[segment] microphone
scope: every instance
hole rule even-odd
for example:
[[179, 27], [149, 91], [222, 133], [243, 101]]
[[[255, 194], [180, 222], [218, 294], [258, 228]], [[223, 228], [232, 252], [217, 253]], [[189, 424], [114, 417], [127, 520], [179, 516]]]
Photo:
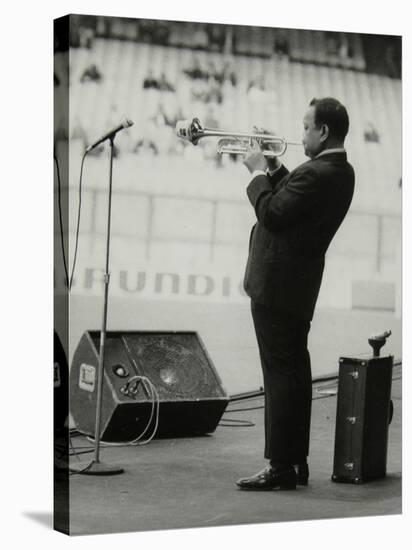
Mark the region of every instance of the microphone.
[[131, 120], [126, 118], [121, 122], [122, 123], [104, 135], [99, 139], [95, 142], [87, 147], [86, 149], [86, 153], [87, 153], [106, 140], [109, 139], [113, 138], [116, 134], [116, 133], [133, 125], [134, 124]]

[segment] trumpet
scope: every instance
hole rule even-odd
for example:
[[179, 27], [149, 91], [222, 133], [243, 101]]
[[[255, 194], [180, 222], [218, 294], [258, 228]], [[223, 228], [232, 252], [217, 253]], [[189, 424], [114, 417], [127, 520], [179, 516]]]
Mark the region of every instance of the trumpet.
[[238, 155], [245, 155], [253, 141], [256, 141], [261, 147], [263, 155], [271, 158], [283, 155], [286, 151], [288, 145], [303, 145], [299, 142], [289, 141], [281, 137], [273, 135], [261, 133], [252, 133], [234, 132], [216, 129], [204, 128], [198, 118], [194, 118], [192, 121], [184, 120], [176, 122], [176, 135], [180, 138], [190, 142], [195, 146], [201, 138], [208, 137], [218, 137], [217, 152], [220, 154], [226, 153]]

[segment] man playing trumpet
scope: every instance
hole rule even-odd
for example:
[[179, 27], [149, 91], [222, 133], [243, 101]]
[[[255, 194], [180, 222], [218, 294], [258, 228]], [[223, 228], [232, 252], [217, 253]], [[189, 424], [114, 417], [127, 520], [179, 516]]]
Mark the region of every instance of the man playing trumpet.
[[253, 177], [247, 188], [247, 195], [256, 213], [257, 221], [252, 230], [244, 282], [244, 287], [251, 300], [251, 310], [259, 349], [265, 389], [265, 440], [264, 457], [269, 460], [268, 466], [257, 474], [238, 480], [237, 484], [241, 489], [260, 490], [295, 489], [297, 484], [307, 485], [309, 473], [307, 462], [309, 446], [312, 388], [310, 356], [307, 347], [308, 335], [322, 279], [326, 250], [350, 207], [354, 189], [354, 170], [348, 162], [344, 142], [350, 125], [346, 108], [334, 98], [312, 99], [303, 119], [303, 143], [305, 154], [311, 159], [290, 172], [275, 158], [266, 157], [256, 144], [250, 147], [243, 162]]

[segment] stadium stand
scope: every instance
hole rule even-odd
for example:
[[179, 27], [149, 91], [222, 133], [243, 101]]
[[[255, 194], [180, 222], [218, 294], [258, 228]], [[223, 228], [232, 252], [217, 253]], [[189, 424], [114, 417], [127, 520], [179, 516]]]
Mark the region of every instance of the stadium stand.
[[[226, 156], [219, 161], [214, 152], [215, 142], [201, 141], [197, 148], [178, 141], [173, 130], [176, 119], [198, 117], [234, 131], [250, 131], [255, 124], [292, 140], [300, 140], [302, 115], [312, 97], [335, 96], [347, 105], [352, 120], [347, 146], [349, 157], [356, 170], [357, 188], [350, 216], [330, 254], [345, 261], [348, 256], [359, 260], [359, 271], [368, 276], [393, 270], [396, 257], [393, 243], [400, 240], [401, 116], [401, 81], [394, 68], [385, 74], [368, 72], [368, 37], [359, 34], [227, 26], [228, 34], [223, 38], [221, 26], [139, 21], [95, 17], [93, 30], [89, 21], [82, 23], [89, 31], [87, 40], [75, 37], [70, 50], [70, 119], [74, 136], [69, 186], [75, 188], [81, 154], [76, 149], [80, 125], [88, 143], [126, 116], [134, 121], [134, 126], [116, 137], [117, 152], [122, 161], [116, 168], [116, 202], [113, 231], [119, 261], [132, 239], [137, 239], [136, 258], [149, 258], [150, 254], [171, 257], [177, 248], [194, 265], [206, 255], [211, 261], [242, 264], [252, 216], [244, 200], [244, 182], [247, 178], [240, 161]], [[90, 243], [83, 254], [98, 250], [104, 229], [97, 218], [105, 190], [101, 182], [106, 169], [99, 160], [90, 158], [83, 205], [89, 214], [80, 230]], [[306, 159], [299, 147], [290, 147], [283, 159], [290, 168]], [[144, 81], [149, 74], [156, 80], [165, 79], [174, 90], [144, 89]], [[93, 64], [101, 74], [101, 80], [81, 82], [81, 74]], [[186, 71], [200, 68], [205, 77], [192, 79]], [[84, 36], [80, 20], [77, 35]], [[209, 49], [210, 36], [214, 37], [214, 47]], [[174, 212], [174, 218], [169, 220], [167, 212]], [[107, 154], [102, 146], [98, 154]]]

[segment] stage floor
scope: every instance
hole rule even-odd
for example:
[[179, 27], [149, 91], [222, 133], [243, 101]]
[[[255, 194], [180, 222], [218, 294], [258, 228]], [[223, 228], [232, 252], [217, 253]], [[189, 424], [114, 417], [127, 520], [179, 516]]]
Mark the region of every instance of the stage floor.
[[[101, 448], [100, 458], [102, 462], [123, 467], [125, 473], [114, 476], [70, 475], [70, 534], [78, 535], [233, 525], [402, 514], [401, 412], [402, 404], [401, 379], [399, 374], [394, 376], [392, 391], [394, 414], [390, 427], [386, 478], [361, 485], [339, 484], [331, 482], [335, 431], [336, 395], [327, 395], [337, 382], [319, 382], [313, 385], [313, 409], [310, 459], [310, 481], [308, 487], [300, 487], [295, 491], [269, 492], [243, 492], [235, 486], [236, 479], [255, 473], [265, 465], [263, 457], [263, 397], [230, 403], [215, 433], [203, 437], [154, 440], [145, 446]], [[71, 438], [75, 448], [92, 445], [82, 436]], [[254, 425], [240, 426], [229, 419], [241, 420]], [[83, 462], [93, 458], [91, 453], [79, 456]], [[74, 468], [80, 458], [73, 456], [70, 463]], [[250, 409], [236, 412], [233, 409]]]

